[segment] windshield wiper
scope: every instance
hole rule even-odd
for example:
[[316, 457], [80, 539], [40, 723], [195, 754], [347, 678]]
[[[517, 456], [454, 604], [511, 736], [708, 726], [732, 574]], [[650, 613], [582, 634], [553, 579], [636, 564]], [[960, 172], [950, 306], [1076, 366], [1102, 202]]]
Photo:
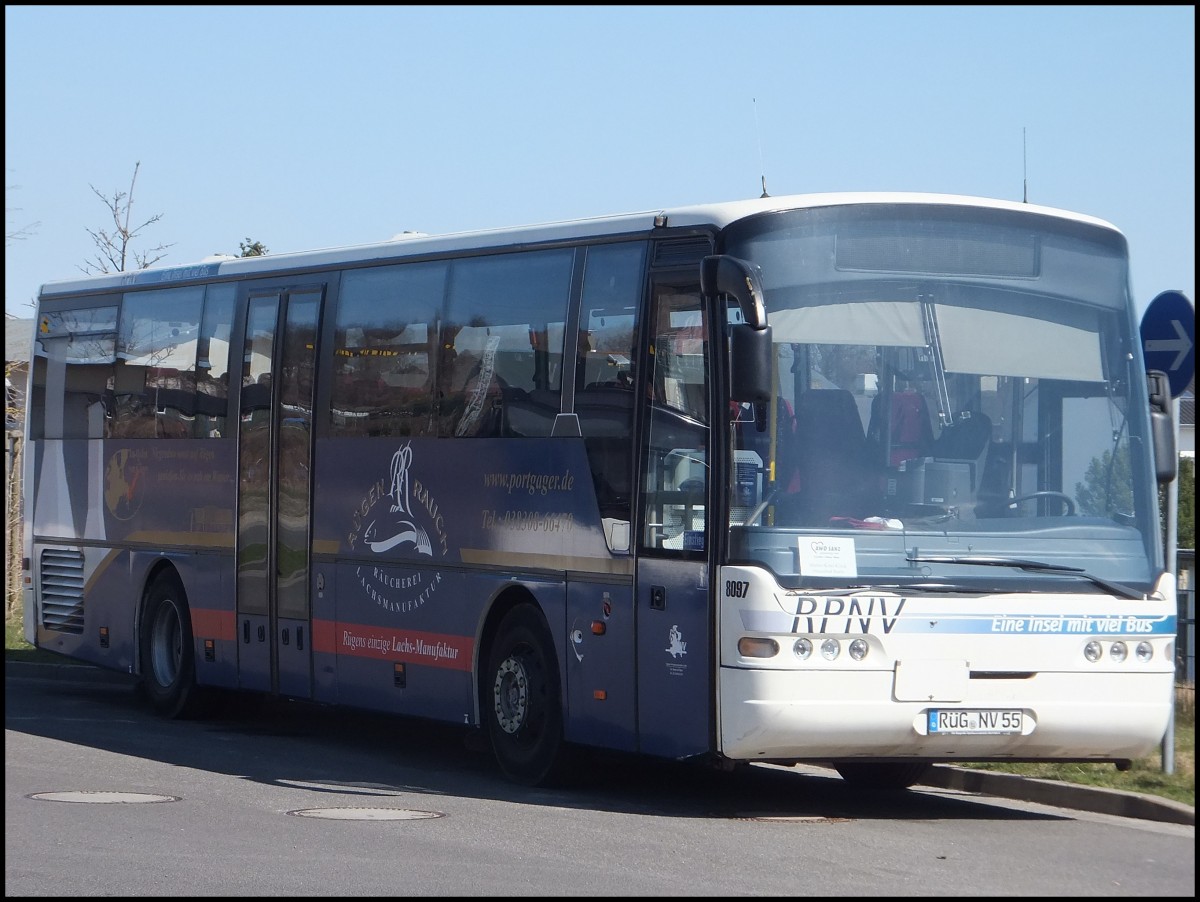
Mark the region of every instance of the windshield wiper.
[[1070, 574], [1089, 581], [1098, 586], [1125, 598], [1144, 600], [1147, 595], [1128, 586], [1102, 578], [1088, 572], [1082, 568], [1024, 559], [974, 555], [918, 555], [914, 554], [905, 556], [909, 562], [1011, 567], [1030, 572], [1045, 572]]
[[1003, 590], [996, 588], [984, 588], [939, 581], [924, 581], [911, 583], [885, 582], [832, 589], [824, 589], [808, 587], [799, 589], [800, 594], [824, 597], [846, 597], [859, 594], [888, 590], [900, 596], [908, 592], [926, 594], [971, 594], [976, 595], [995, 594]]
[[990, 587], [968, 586], [948, 582], [928, 581], [924, 582], [898, 584], [892, 588], [899, 594], [910, 591], [934, 594], [971, 594], [975, 595], [994, 594], [1002, 590]]

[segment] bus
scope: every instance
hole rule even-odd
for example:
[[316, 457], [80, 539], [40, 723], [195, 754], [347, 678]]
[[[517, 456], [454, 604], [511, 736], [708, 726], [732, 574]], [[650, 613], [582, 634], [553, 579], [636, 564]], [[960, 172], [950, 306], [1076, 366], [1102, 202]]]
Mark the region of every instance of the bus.
[[1155, 750], [1169, 724], [1173, 700], [1176, 586], [1164, 559], [1157, 488], [1175, 476], [1174, 437], [1162, 374], [1145, 372], [1123, 234], [1094, 217], [1024, 203], [938, 194], [852, 193], [769, 197], [442, 236], [407, 233], [377, 244], [138, 270], [48, 283], [39, 292], [27, 405], [23, 589], [26, 636], [34, 646], [137, 677], [151, 707], [166, 718], [212, 715], [231, 690], [455, 724], [486, 738], [502, 776], [528, 786], [567, 780], [587, 750], [733, 767], [753, 762], [822, 764], [864, 787], [911, 787], [934, 763], [1056, 760], [1127, 763]]

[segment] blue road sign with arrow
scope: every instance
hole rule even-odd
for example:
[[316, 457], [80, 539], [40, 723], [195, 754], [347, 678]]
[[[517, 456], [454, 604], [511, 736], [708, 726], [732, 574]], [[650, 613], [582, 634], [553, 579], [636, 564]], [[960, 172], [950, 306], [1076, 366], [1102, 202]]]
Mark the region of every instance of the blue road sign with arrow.
[[1194, 375], [1195, 357], [1195, 314], [1193, 305], [1183, 292], [1169, 290], [1155, 297], [1143, 315], [1140, 328], [1146, 370], [1161, 370], [1167, 374], [1171, 396], [1178, 397], [1187, 387]]

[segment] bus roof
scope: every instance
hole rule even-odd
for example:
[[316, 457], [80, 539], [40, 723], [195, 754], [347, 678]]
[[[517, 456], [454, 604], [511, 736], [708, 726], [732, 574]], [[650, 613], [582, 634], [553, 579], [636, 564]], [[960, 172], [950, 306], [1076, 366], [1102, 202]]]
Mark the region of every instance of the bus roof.
[[1118, 231], [1113, 224], [1097, 218], [1065, 210], [1000, 199], [944, 194], [897, 192], [836, 192], [762, 197], [520, 226], [431, 235], [416, 232], [402, 233], [389, 240], [368, 244], [250, 257], [215, 256], [189, 265], [158, 267], [43, 283], [39, 297], [124, 290], [132, 287], [161, 288], [177, 284], [235, 276], [252, 277], [271, 273], [386, 261], [496, 247], [516, 247], [597, 237], [647, 234], [656, 227], [722, 228], [751, 215], [787, 210], [859, 204], [933, 204], [1009, 210], [1068, 219]]

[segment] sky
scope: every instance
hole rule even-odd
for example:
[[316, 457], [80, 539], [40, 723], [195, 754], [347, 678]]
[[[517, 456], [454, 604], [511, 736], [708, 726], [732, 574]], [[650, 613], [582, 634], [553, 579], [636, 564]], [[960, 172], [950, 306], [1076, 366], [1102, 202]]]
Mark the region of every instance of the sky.
[[1120, 227], [1130, 244], [1134, 297], [1142, 310], [1161, 290], [1181, 290], [1195, 303], [1195, 6], [137, 6], [6, 6], [5, 10], [5, 313], [29, 319], [42, 282], [79, 278], [99, 252], [91, 233], [113, 227], [106, 199], [133, 188], [131, 226], [144, 225], [131, 247], [144, 253], [165, 245], [159, 265], [183, 265], [257, 241], [276, 253], [376, 242], [407, 230], [437, 234], [759, 197], [813, 192], [895, 190], [974, 195], [1041, 204], [1096, 216]]

